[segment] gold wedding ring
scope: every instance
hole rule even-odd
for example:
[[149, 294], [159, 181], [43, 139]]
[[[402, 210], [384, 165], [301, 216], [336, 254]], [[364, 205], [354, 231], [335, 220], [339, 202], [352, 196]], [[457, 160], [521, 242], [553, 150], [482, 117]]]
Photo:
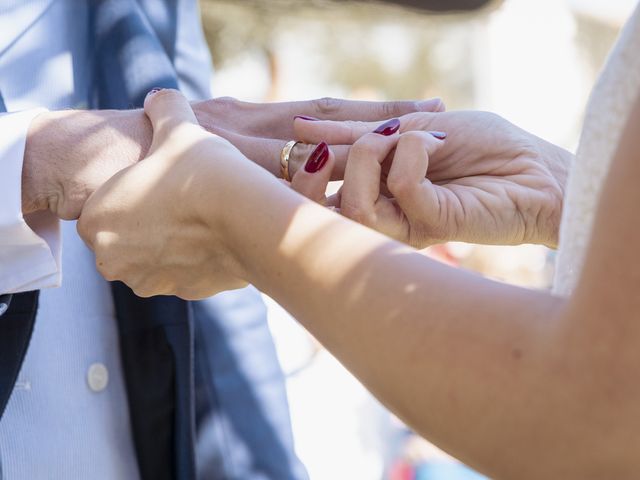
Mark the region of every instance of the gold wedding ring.
[[283, 179], [290, 182], [291, 180], [289, 172], [289, 162], [290, 156], [294, 147], [300, 142], [293, 140], [286, 143], [282, 150], [280, 157], [280, 165], [281, 175]]

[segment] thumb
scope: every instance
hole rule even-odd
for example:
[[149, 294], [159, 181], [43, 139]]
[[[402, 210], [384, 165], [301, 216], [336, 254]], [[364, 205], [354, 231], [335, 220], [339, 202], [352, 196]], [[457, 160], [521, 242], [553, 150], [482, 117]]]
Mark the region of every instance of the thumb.
[[318, 203], [325, 204], [325, 196], [327, 185], [331, 178], [331, 174], [335, 163], [335, 159], [326, 142], [320, 142], [309, 156], [303, 168], [299, 169], [292, 179], [291, 186], [294, 190], [301, 194]]
[[191, 106], [182, 93], [177, 90], [171, 89], [154, 89], [147, 94], [144, 103], [144, 110], [152, 125], [153, 133], [151, 146], [149, 151], [149, 155], [153, 153], [170, 135], [174, 130], [182, 125], [199, 124], [191, 107]]

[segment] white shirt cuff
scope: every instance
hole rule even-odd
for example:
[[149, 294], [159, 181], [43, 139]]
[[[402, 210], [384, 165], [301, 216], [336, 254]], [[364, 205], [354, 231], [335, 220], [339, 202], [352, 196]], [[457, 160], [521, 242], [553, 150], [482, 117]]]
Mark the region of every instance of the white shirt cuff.
[[14, 293], [59, 286], [61, 282], [61, 247], [59, 221], [50, 212], [39, 212], [23, 217], [21, 196], [22, 170], [26, 139], [31, 121], [46, 109], [31, 109], [23, 112], [0, 114], [0, 293]]

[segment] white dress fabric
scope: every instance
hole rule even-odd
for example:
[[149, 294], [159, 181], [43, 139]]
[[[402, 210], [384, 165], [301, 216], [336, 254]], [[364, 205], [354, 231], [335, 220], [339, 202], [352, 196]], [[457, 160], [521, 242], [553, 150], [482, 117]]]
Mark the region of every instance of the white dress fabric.
[[573, 291], [579, 278], [589, 242], [601, 191], [631, 110], [640, 93], [640, 4], [623, 30], [592, 93], [586, 115], [580, 143], [568, 182], [560, 234], [560, 246], [553, 292], [562, 296], [568, 296]]

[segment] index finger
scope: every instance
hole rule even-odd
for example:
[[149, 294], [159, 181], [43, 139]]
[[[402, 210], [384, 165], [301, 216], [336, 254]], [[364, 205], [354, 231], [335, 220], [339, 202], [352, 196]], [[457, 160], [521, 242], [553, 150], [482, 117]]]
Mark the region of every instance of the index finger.
[[329, 120], [331, 121], [310, 120], [304, 117], [296, 117], [294, 124], [295, 139], [305, 143], [313, 143], [315, 139], [321, 138], [333, 145], [352, 145], [360, 138], [366, 134], [374, 131], [381, 122], [339, 121]]
[[295, 116], [303, 116], [318, 119], [369, 121], [379, 121], [416, 112], [436, 112], [443, 111], [445, 107], [441, 99], [437, 98], [420, 101], [389, 101], [381, 102], [348, 100], [329, 98], [301, 101], [270, 103], [256, 103], [244, 102], [227, 97], [213, 99], [197, 104], [198, 119], [203, 126], [217, 125], [229, 130], [233, 130], [243, 135], [290, 140], [294, 138], [293, 122]]
[[437, 98], [420, 101], [384, 101], [380, 102], [348, 100], [331, 98], [320, 99], [302, 102], [292, 102], [292, 107], [300, 111], [297, 115], [308, 115], [319, 119], [344, 120], [371, 121], [383, 120], [416, 112], [435, 112], [444, 110], [444, 104], [441, 99]]
[[352, 146], [346, 166], [343, 185], [341, 191], [341, 202], [340, 207], [343, 215], [367, 226], [373, 226], [375, 222], [375, 207], [380, 195], [380, 187], [382, 168], [382, 163], [396, 145], [400, 135], [395, 134], [388, 136], [375, 133], [370, 133], [363, 136]]
[[[367, 133], [375, 130], [381, 122], [344, 121], [311, 119], [307, 117], [295, 117], [294, 122], [295, 139], [307, 143], [316, 143], [323, 140], [333, 145], [350, 145]], [[434, 119], [438, 117], [441, 112], [418, 112], [398, 117], [401, 133], [412, 130], [426, 130]]]

